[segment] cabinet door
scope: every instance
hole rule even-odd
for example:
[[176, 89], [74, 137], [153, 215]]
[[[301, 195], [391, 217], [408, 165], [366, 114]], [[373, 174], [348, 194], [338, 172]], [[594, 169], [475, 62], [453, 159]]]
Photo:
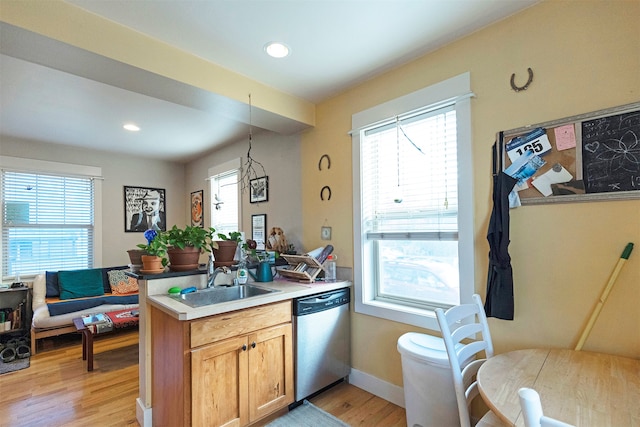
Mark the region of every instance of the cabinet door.
[[232, 426], [243, 426], [249, 423], [248, 416], [248, 343], [247, 336], [235, 337], [197, 349], [191, 351], [192, 371], [191, 381], [192, 389], [191, 418], [193, 427]]
[[293, 366], [292, 335], [292, 324], [285, 324], [258, 331], [249, 335], [249, 384], [250, 394], [249, 401], [250, 421], [252, 422], [286, 406], [294, 401]]

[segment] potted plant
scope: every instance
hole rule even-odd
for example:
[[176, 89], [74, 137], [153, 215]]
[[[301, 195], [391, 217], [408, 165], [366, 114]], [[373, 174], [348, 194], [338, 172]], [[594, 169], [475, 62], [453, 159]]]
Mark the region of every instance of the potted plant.
[[239, 232], [235, 231], [227, 234], [223, 233], [217, 233], [217, 237], [221, 240], [212, 241], [212, 250], [215, 258], [214, 265], [215, 267], [224, 266], [229, 266], [233, 264], [238, 243], [240, 243], [243, 235]]
[[143, 267], [141, 271], [142, 273], [155, 274], [163, 272], [164, 268], [167, 264], [166, 251], [167, 247], [162, 237], [155, 230], [151, 229], [144, 232], [144, 236], [147, 240], [147, 244], [138, 244], [137, 247], [146, 252], [146, 255], [141, 255], [141, 260]]
[[207, 229], [197, 226], [187, 226], [183, 229], [179, 228], [175, 224], [173, 227], [162, 234], [163, 241], [167, 246], [167, 252], [169, 259], [169, 266], [172, 271], [185, 271], [197, 269], [200, 255], [204, 251], [208, 252], [211, 245], [212, 237], [215, 229], [211, 228]]

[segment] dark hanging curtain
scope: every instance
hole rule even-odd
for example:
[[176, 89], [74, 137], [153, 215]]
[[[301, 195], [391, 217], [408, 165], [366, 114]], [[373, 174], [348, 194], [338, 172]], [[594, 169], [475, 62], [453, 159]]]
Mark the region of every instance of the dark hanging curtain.
[[487, 316], [508, 320], [514, 320], [513, 275], [510, 256], [508, 252], [509, 238], [509, 195], [518, 180], [503, 173], [502, 160], [502, 154], [503, 136], [500, 132], [499, 139], [493, 146], [493, 208], [490, 220], [487, 237], [490, 249], [489, 254], [489, 264], [485, 310]]

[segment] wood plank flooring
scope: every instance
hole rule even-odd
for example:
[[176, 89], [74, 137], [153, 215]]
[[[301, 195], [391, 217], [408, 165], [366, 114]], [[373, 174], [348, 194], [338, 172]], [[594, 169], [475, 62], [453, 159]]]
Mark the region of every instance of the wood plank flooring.
[[[39, 346], [38, 353], [31, 358], [29, 368], [0, 376], [0, 427], [71, 426], [139, 426], [135, 414], [135, 400], [138, 396], [138, 332], [134, 330], [96, 338], [94, 344], [94, 372], [86, 372], [86, 362], [82, 360], [81, 339], [79, 333], [43, 339]], [[311, 399], [312, 403], [339, 418], [351, 426], [368, 426], [385, 427], [406, 426], [405, 410], [352, 385], [343, 383]]]

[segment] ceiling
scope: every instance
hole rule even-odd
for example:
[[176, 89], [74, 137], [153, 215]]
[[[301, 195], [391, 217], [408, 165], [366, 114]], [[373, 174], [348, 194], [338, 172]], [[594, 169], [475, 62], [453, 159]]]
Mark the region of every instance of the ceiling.
[[[124, 0], [67, 0], [71, 4], [278, 90], [316, 104], [364, 81], [414, 59], [532, 5], [536, 0], [200, 0], [137, 1]], [[231, 114], [231, 110], [239, 107], [215, 94], [204, 94], [191, 87], [61, 43], [0, 21], [0, 138], [10, 137], [98, 149], [134, 155], [187, 162], [212, 149], [247, 137], [247, 114]], [[260, 118], [260, 127], [285, 134], [297, 133], [306, 127], [299, 123], [268, 115]], [[278, 40], [289, 46], [291, 54], [282, 60], [265, 55], [264, 44]], [[134, 134], [124, 131], [121, 126], [126, 121], [135, 121], [142, 129]], [[46, 47], [47, 56], [36, 57], [34, 46]], [[126, 82], [117, 79], [126, 74]]]

